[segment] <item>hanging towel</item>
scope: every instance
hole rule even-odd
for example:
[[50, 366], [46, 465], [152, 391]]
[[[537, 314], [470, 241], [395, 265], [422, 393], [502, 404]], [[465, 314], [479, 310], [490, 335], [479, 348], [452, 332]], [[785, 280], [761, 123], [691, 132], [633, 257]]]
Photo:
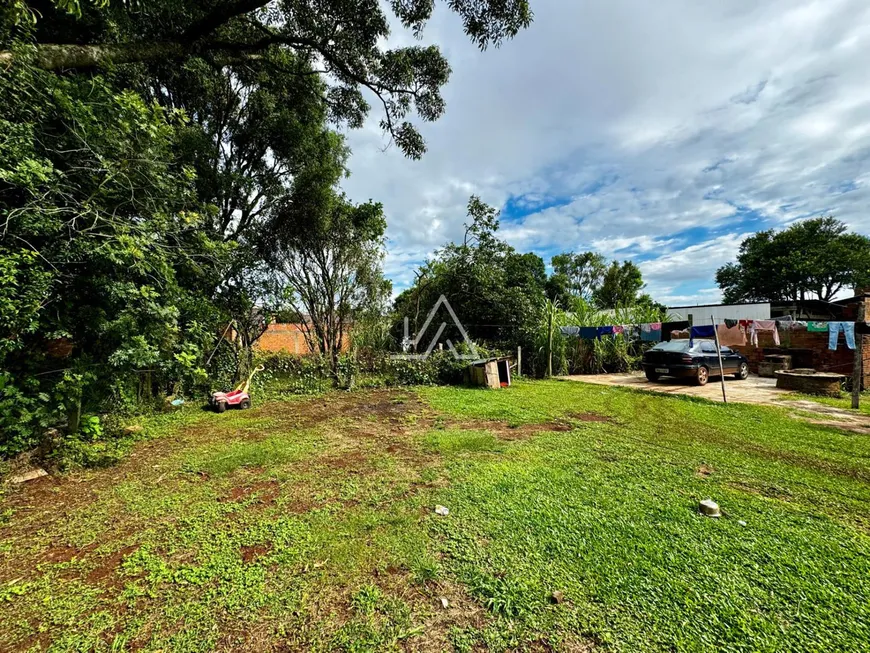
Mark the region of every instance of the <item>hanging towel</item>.
[[640, 325], [624, 325], [625, 331], [625, 337], [630, 341], [635, 341], [640, 340], [641, 336]]
[[668, 341], [671, 340], [672, 334], [675, 331], [688, 329], [691, 324], [687, 321], [677, 321], [675, 322], [666, 322], [661, 325], [662, 337], [660, 338], [664, 341]]
[[586, 340], [595, 340], [598, 336], [598, 331], [597, 327], [580, 327], [579, 334], [580, 338]]
[[776, 321], [772, 320], [753, 320], [751, 328], [751, 343], [758, 348], [758, 332], [772, 332], [774, 343], [778, 346], [780, 345], [780, 341]]
[[660, 322], [640, 325], [640, 337], [643, 342], [660, 342], [662, 339], [662, 325]]
[[750, 330], [753, 323], [753, 320], [741, 319], [742, 320], [738, 320], [738, 324], [748, 330]]
[[807, 325], [807, 331], [812, 332], [821, 333], [829, 331], [829, 323], [824, 321], [809, 321]]
[[[746, 336], [745, 329], [740, 327], [736, 320], [725, 320], [725, 323], [717, 326], [717, 333], [720, 346], [726, 346], [730, 347], [737, 346], [746, 346]], [[728, 322], [733, 322], [732, 326], [728, 327]]]
[[564, 326], [560, 327], [560, 331], [563, 336], [570, 337], [578, 337], [580, 332], [580, 327], [576, 326]]
[[733, 328], [737, 326], [739, 326], [739, 320], [731, 319], [725, 319], [724, 322], [727, 328]]
[[829, 350], [836, 350], [838, 346], [838, 339], [839, 333], [842, 329], [848, 349], [855, 349], [855, 322], [829, 322]]
[[612, 332], [614, 335], [619, 334], [624, 334], [626, 328], [622, 325], [615, 325], [612, 327], [613, 331]]
[[866, 322], [857, 322], [856, 324], [855, 333], [862, 335], [870, 335], [870, 323]]
[[599, 339], [604, 335], [609, 335], [613, 334], [613, 326], [601, 326], [597, 328], [597, 336]]
[[693, 345], [694, 338], [715, 338], [715, 325], [705, 325], [703, 326], [694, 326], [690, 328], [690, 345]]

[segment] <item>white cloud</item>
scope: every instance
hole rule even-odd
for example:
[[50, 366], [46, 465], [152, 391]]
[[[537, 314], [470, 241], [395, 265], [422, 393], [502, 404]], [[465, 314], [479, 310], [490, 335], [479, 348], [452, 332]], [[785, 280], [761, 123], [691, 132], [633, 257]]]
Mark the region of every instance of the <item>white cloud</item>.
[[[415, 265], [447, 240], [460, 237], [468, 195], [475, 193], [496, 206], [517, 195], [527, 210], [563, 200], [518, 222], [504, 222], [503, 235], [519, 249], [542, 251], [593, 247], [618, 258], [662, 254], [641, 264], [652, 292], [662, 300], [690, 279], [708, 301], [715, 267], [733, 258], [742, 233], [829, 211], [864, 233], [870, 232], [870, 172], [870, 94], [865, 70], [870, 54], [870, 5], [863, 0], [735, 0], [725, 3], [699, 3], [692, 0], [626, 0], [565, 2], [533, 0], [534, 25], [501, 48], [480, 54], [464, 37], [459, 23], [443, 4], [438, 6], [423, 41], [440, 43], [456, 72], [445, 90], [447, 113], [439, 122], [423, 127], [430, 149], [421, 162], [406, 161], [395, 147], [384, 153], [375, 111], [366, 129], [350, 133], [352, 176], [344, 186], [356, 201], [373, 198], [384, 203], [389, 223], [390, 253], [386, 267], [399, 287], [411, 281]], [[680, 233], [700, 227], [710, 231], [701, 243], [687, 247]], [[757, 213], [755, 223], [745, 225], [736, 207]], [[407, 35], [397, 31], [395, 38], [409, 43]]]

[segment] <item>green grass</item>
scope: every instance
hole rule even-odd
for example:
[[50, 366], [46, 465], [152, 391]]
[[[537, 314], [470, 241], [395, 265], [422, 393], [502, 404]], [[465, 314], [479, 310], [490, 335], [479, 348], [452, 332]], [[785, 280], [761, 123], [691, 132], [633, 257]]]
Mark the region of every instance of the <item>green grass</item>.
[[[570, 382], [522, 382], [505, 391], [422, 387], [415, 393], [384, 391], [269, 404], [250, 411], [169, 419], [119, 467], [75, 474], [61, 484], [8, 493], [0, 509], [0, 649], [209, 651], [213, 650], [535, 650], [694, 651], [858, 651], [870, 640], [870, 439], [797, 420], [784, 409], [708, 402]], [[697, 514], [697, 501], [710, 497], [720, 503], [725, 516], [714, 520]], [[447, 518], [433, 513], [436, 503], [450, 508]]]

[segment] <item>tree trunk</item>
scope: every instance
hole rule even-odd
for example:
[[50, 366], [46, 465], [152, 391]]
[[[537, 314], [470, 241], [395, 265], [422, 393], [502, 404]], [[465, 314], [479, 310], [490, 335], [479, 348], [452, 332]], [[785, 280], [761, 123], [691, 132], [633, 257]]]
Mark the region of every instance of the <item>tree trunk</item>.
[[[77, 69], [103, 67], [109, 64], [118, 64], [178, 59], [190, 54], [189, 49], [176, 42], [143, 42], [141, 43], [89, 45], [63, 44], [39, 44], [36, 49], [35, 63], [37, 67], [46, 70]], [[13, 63], [15, 56], [12, 51], [0, 51], [0, 66], [7, 67]]]

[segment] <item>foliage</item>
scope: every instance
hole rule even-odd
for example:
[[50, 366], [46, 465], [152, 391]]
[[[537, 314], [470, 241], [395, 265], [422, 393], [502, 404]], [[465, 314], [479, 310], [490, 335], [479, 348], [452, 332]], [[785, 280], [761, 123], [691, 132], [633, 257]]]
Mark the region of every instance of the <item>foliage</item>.
[[[599, 253], [588, 251], [583, 253], [567, 252], [554, 256], [551, 261], [554, 272], [551, 278], [556, 280], [550, 283], [558, 283], [563, 286], [568, 295], [572, 295], [590, 301], [603, 282], [607, 268], [605, 257]], [[564, 307], [570, 303], [565, 295], [557, 298]]]
[[[195, 58], [207, 65], [232, 67], [235, 77], [248, 65], [255, 69], [265, 60], [272, 75], [282, 78], [298, 75], [315, 85], [329, 79], [329, 86], [318, 94], [320, 103], [333, 120], [346, 122], [352, 128], [362, 127], [370, 107], [363, 90], [373, 94], [382, 110], [380, 125], [405, 154], [418, 159], [425, 150], [424, 140], [409, 118], [413, 112], [426, 122], [438, 119], [446, 109], [441, 89], [449, 80], [450, 66], [435, 44], [388, 48], [386, 44], [391, 22], [378, 0], [347, 0], [325, 3], [308, 0], [274, 3], [269, 0], [229, 0], [219, 3], [202, 0], [181, 3], [173, 0], [139, 3], [99, 2], [96, 6], [71, 0], [58, 0], [57, 16], [46, 6], [46, 26], [40, 20], [34, 63], [46, 70], [105, 68], [124, 64], [169, 65], [182, 69]], [[532, 16], [527, 0], [486, 0], [446, 3], [461, 19], [465, 34], [481, 49], [502, 43], [530, 24]], [[396, 20], [420, 38], [436, 4], [431, 0], [402, 1], [389, 3]], [[57, 34], [56, 25], [70, 30], [64, 15], [66, 8], [83, 15], [76, 38]], [[28, 13], [31, 2], [14, 1], [13, 18]], [[0, 63], [16, 60], [17, 53], [0, 51]]]
[[797, 302], [812, 299], [829, 301], [844, 287], [860, 288], [870, 285], [870, 238], [849, 232], [845, 224], [832, 217], [820, 217], [797, 222], [782, 231], [761, 231], [747, 238], [741, 243], [737, 260], [722, 267], [716, 272], [716, 280], [724, 295], [724, 301], [728, 303], [784, 300]]
[[390, 292], [390, 283], [383, 277], [384, 235], [386, 225], [381, 204], [371, 203], [353, 205], [342, 195], [332, 192], [308, 202], [283, 207], [278, 211], [292, 214], [281, 218], [282, 228], [276, 231], [274, 240], [268, 248], [269, 261], [286, 282], [285, 302], [304, 318], [300, 323], [310, 350], [330, 360], [334, 371], [354, 320], [367, 313], [378, 313]]
[[0, 237], [0, 272], [6, 282], [0, 294], [0, 361], [9, 374], [3, 392], [11, 408], [0, 413], [0, 430], [11, 439], [2, 443], [6, 455], [36, 445], [41, 430], [69, 417], [71, 432], [76, 432], [78, 412], [99, 412], [115, 391], [149, 397], [160, 387], [165, 394], [203, 377], [199, 356], [212, 337], [207, 327], [215, 312], [202, 302], [203, 281], [228, 253], [228, 247], [211, 239], [201, 228], [206, 211], [192, 193], [192, 171], [177, 162], [172, 151], [185, 116], [144, 101], [132, 91], [115, 91], [110, 77], [65, 78], [19, 64], [0, 74], [0, 101], [6, 109], [0, 124], [0, 218], [5, 226]]
[[612, 309], [634, 305], [638, 300], [640, 292], [644, 286], [641, 272], [637, 265], [630, 261], [624, 261], [621, 265], [614, 260], [604, 273], [600, 284], [592, 294], [595, 305], [603, 309]]

